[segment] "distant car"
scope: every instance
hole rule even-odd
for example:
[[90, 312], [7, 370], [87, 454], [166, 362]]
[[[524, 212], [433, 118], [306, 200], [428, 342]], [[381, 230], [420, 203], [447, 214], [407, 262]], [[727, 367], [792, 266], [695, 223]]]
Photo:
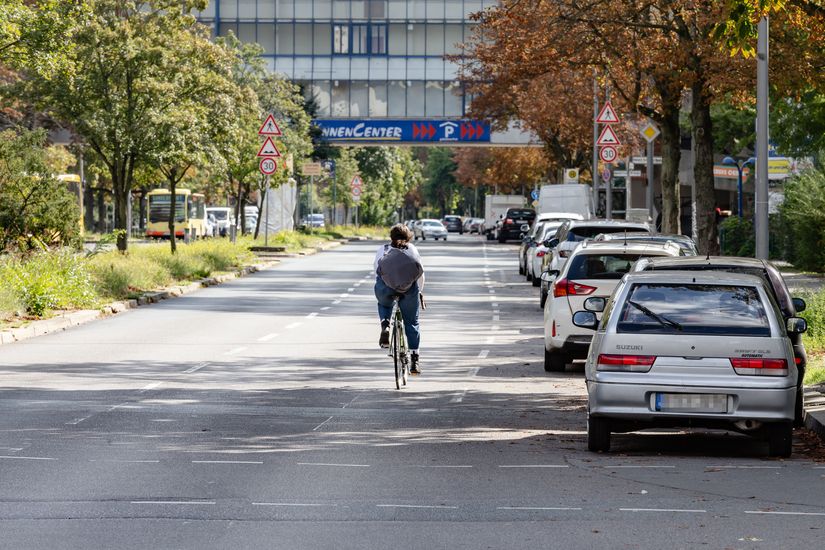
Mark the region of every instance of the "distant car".
[[441, 222], [441, 221], [434, 219], [422, 219], [416, 224], [414, 230], [414, 236], [415, 240], [421, 239], [425, 241], [428, 237], [436, 240], [440, 239], [447, 240], [447, 230]]
[[483, 218], [467, 218], [464, 222], [464, 232], [471, 234], [474, 233], [480, 234], [484, 220]]
[[597, 235], [594, 239], [596, 241], [616, 241], [639, 242], [655, 242], [659, 243], [668, 242], [673, 242], [681, 248], [682, 252], [681, 256], [694, 256], [698, 254], [696, 245], [692, 238], [684, 235], [676, 234], [654, 234], [642, 232], [617, 232], [619, 233], [601, 234]]
[[528, 276], [527, 259], [528, 250], [532, 247], [536, 246], [537, 242], [537, 238], [541, 236], [544, 225], [544, 221], [535, 221], [531, 228], [524, 236], [520, 245], [518, 255], [519, 265], [518, 274]]
[[446, 215], [442, 220], [443, 225], [444, 225], [448, 232], [456, 232], [460, 234], [464, 233], [463, 223], [460, 217], [456, 215]]
[[494, 232], [495, 239], [500, 243], [504, 243], [508, 240], [520, 239], [525, 231], [521, 227], [531, 225], [534, 221], [536, 214], [534, 210], [529, 208], [509, 208], [500, 220], [496, 224]]
[[206, 214], [214, 216], [217, 222], [217, 233], [221, 236], [227, 236], [230, 227], [233, 226], [235, 222], [231, 207], [206, 207]]
[[304, 227], [317, 228], [321, 228], [325, 227], [325, 220], [323, 214], [318, 213], [316, 214], [310, 214], [306, 216], [302, 219], [301, 224]]
[[215, 237], [218, 233], [218, 224], [217, 220], [214, 215], [210, 213], [211, 214], [207, 214], [205, 232], [205, 236], [210, 237]]
[[535, 246], [528, 250], [527, 255], [526, 267], [527, 271], [526, 276], [527, 280], [532, 282], [533, 287], [539, 287], [544, 257], [551, 252], [551, 248], [547, 246], [549, 242], [556, 234], [563, 222], [557, 221], [548, 221], [543, 224], [541, 234], [537, 236]]
[[[627, 273], [609, 301], [602, 297], [585, 299], [571, 319], [578, 328], [594, 332], [585, 367], [588, 401], [588, 450], [608, 452], [612, 433], [660, 427], [697, 427], [732, 430], [768, 440], [768, 455], [788, 457], [792, 452], [792, 426], [798, 374], [789, 334], [800, 334], [808, 328], [804, 319], [795, 317], [784, 320], [763, 280], [757, 276], [715, 271], [654, 271]], [[600, 323], [597, 312], [605, 312]]]

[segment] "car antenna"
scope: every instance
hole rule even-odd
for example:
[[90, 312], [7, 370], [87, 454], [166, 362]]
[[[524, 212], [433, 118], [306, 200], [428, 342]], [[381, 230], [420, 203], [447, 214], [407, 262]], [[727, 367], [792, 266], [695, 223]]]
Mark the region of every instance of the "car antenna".
[[624, 245], [626, 248], [627, 244], [627, 229], [625, 229], [624, 232]]

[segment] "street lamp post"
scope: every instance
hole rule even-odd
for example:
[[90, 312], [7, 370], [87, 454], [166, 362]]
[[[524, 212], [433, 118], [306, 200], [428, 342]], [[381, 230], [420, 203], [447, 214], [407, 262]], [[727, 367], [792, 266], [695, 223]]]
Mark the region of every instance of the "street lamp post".
[[737, 214], [740, 219], [742, 219], [743, 201], [743, 172], [745, 167], [754, 163], [754, 159], [751, 158], [741, 163], [729, 156], [723, 159], [722, 164], [729, 166], [736, 166], [738, 173], [737, 198]]

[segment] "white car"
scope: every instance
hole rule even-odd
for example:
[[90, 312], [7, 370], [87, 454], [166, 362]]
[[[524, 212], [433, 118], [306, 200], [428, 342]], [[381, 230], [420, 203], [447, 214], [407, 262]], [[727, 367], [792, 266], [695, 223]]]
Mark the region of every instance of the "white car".
[[432, 219], [421, 219], [414, 227], [414, 236], [415, 240], [421, 239], [425, 241], [428, 237], [436, 240], [440, 239], [447, 240], [447, 230], [440, 220]]
[[206, 215], [213, 215], [217, 222], [217, 235], [222, 236], [227, 236], [229, 233], [229, 228], [234, 225], [235, 221], [232, 209], [228, 207], [206, 207]]
[[680, 256], [680, 247], [673, 243], [633, 243], [584, 241], [576, 248], [560, 272], [550, 271], [543, 274], [541, 278], [553, 280], [544, 308], [544, 345], [545, 349], [544, 364], [545, 372], [562, 371], [571, 360], [585, 359], [594, 331], [574, 326], [572, 322], [573, 313], [584, 309], [584, 300], [593, 297], [609, 298], [623, 276], [631, 270], [633, 265], [639, 258], [661, 256]]
[[543, 224], [542, 233], [536, 240], [537, 242], [536, 246], [532, 247], [527, 250], [527, 259], [526, 263], [527, 275], [527, 279], [532, 281], [534, 287], [540, 286], [540, 280], [544, 256], [551, 250], [545, 244], [555, 236], [559, 228], [563, 223], [563, 221], [549, 221]]

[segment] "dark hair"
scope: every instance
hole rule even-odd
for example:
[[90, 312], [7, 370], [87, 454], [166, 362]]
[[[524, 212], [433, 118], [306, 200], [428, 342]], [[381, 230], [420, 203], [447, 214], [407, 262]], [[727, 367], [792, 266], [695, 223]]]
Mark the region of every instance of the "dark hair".
[[409, 228], [400, 223], [393, 226], [390, 231], [391, 246], [395, 248], [405, 248], [408, 242], [413, 239], [413, 234]]

